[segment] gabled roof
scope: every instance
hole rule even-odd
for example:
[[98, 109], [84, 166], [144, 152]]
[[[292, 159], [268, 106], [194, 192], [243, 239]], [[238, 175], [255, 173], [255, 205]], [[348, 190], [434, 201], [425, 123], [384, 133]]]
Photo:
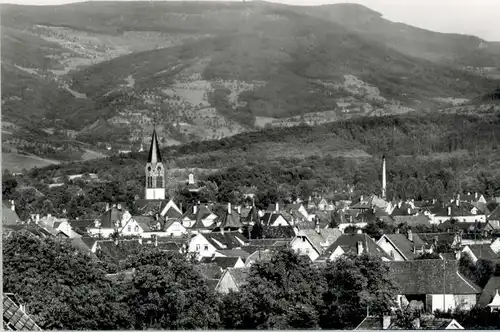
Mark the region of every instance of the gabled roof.
[[423, 225], [427, 226], [431, 225], [430, 220], [430, 218], [424, 215], [405, 215], [407, 216], [399, 215], [393, 215], [392, 217], [397, 224], [404, 223], [406, 223], [408, 226], [413, 228], [419, 225]]
[[[420, 319], [420, 329], [431, 330], [439, 330], [446, 329], [449, 325], [453, 323], [460, 327], [462, 326], [452, 318], [441, 318], [421, 316]], [[383, 330], [382, 320], [380, 317], [372, 316], [368, 316], [357, 326], [355, 330]], [[403, 328], [398, 327], [394, 322], [395, 318], [392, 318], [388, 330], [403, 330]]]
[[148, 163], [161, 163], [162, 159], [159, 145], [157, 137], [156, 130], [153, 130], [153, 134], [152, 135], [148, 158]]
[[217, 227], [227, 229], [227, 228], [238, 229], [244, 226], [243, 225], [242, 223], [241, 223], [239, 214], [238, 214], [233, 211], [232, 210], [229, 214], [227, 210], [220, 218], [220, 225]]
[[442, 244], [448, 246], [452, 246], [457, 236], [453, 233], [442, 232], [440, 233], [418, 233], [418, 234], [422, 240], [430, 245], [434, 243], [435, 240], [439, 243], [437, 244]]
[[220, 279], [222, 275], [222, 272], [221, 267], [214, 262], [215, 263], [205, 263], [195, 264], [193, 267], [203, 278], [208, 280], [213, 279]]
[[225, 273], [229, 273], [234, 281], [238, 289], [244, 285], [247, 284], [247, 279], [249, 275], [250, 269], [248, 268], [228, 268]]
[[389, 255], [384, 252], [375, 242], [371, 237], [364, 233], [360, 234], [354, 233], [356, 234], [343, 234], [320, 256], [323, 258], [329, 258], [332, 254], [337, 248], [337, 247], [341, 247], [344, 253], [352, 253], [357, 254], [357, 243], [362, 241], [363, 247], [363, 253], [369, 253], [367, 254], [377, 255], [388, 259], [392, 259]]
[[221, 269], [225, 269], [235, 267], [236, 263], [242, 258], [239, 257], [203, 257], [200, 262], [201, 264], [213, 263], [217, 264]]
[[414, 247], [418, 249], [426, 245], [424, 241], [420, 238], [418, 234], [412, 234], [412, 241], [409, 240], [408, 235], [402, 234], [384, 234], [381, 238], [377, 243], [379, 243], [383, 238], [387, 238], [394, 246], [400, 253], [405, 258], [408, 260], [413, 260], [418, 256], [413, 251]]
[[217, 233], [213, 232], [211, 233], [207, 233], [199, 234], [202, 236], [213, 246], [218, 250], [227, 249], [242, 248], [241, 240], [243, 243], [248, 243], [248, 239], [238, 232], [224, 232], [224, 234], [217, 232]]
[[183, 215], [180, 213], [175, 208], [171, 207], [166, 211], [164, 218], [169, 219], [177, 219], [181, 217]]
[[[445, 206], [441, 205], [436, 205], [430, 209], [431, 213], [437, 216], [442, 217], [447, 217], [454, 218], [466, 216], [473, 216], [471, 211], [472, 205], [465, 203], [460, 203], [458, 207], [455, 202], [451, 202]], [[451, 209], [449, 212], [449, 208]]]
[[187, 218], [192, 221], [198, 220], [202, 220], [213, 214], [213, 213], [209, 207], [205, 204], [198, 204], [196, 210], [196, 214], [194, 211], [194, 205], [190, 206], [187, 211], [183, 214], [181, 218], [183, 219]]
[[116, 207], [112, 207], [101, 215], [98, 219], [101, 223], [100, 227], [103, 228], [114, 228], [115, 226], [115, 222], [117, 221], [121, 221], [124, 211], [119, 211]]
[[138, 211], [140, 215], [146, 215], [151, 214], [154, 212], [161, 213], [163, 210], [167, 205], [169, 201], [168, 199], [163, 200], [161, 199], [155, 200], [139, 199], [134, 201], [134, 204]]
[[216, 252], [224, 257], [240, 257], [243, 261], [251, 254], [246, 251], [242, 249], [226, 249], [222, 250], [216, 250]]
[[289, 221], [282, 213], [270, 212], [266, 212], [262, 218], [261, 219], [263, 225], [268, 226], [272, 224], [280, 217], [282, 217], [289, 225]]
[[273, 256], [275, 255], [276, 251], [277, 250], [269, 249], [266, 249], [262, 250], [257, 250], [250, 255], [246, 258], [245, 263], [247, 266], [250, 262], [263, 261], [270, 261]]
[[500, 290], [500, 275], [495, 275], [490, 278], [488, 282], [485, 286], [478, 300], [477, 305], [483, 307], [484, 307], [491, 303], [492, 300], [496, 293], [496, 290]]
[[7, 327], [13, 330], [22, 331], [40, 331], [42, 330], [29, 315], [28, 315], [20, 308], [20, 304], [16, 298], [14, 294], [4, 293], [3, 296], [3, 320]]
[[336, 229], [320, 229], [320, 233], [315, 232], [317, 230], [309, 229], [300, 230], [297, 235], [298, 237], [303, 236], [307, 237], [307, 238], [313, 246], [318, 252], [320, 254], [322, 253], [339, 238], [342, 234], [341, 230], [334, 228]]
[[500, 205], [498, 205], [491, 213], [488, 217], [489, 220], [500, 220]]
[[494, 253], [489, 244], [470, 244], [472, 245], [467, 245], [477, 259], [484, 259], [489, 260], [496, 263], [496, 262], [500, 260], [500, 255]]
[[432, 259], [428, 260], [417, 260], [384, 262], [389, 265], [390, 273], [394, 278], [400, 289], [399, 293], [404, 295], [431, 294], [443, 294], [444, 291], [447, 294], [477, 294], [481, 293], [481, 289], [471, 281], [467, 279], [458, 272], [458, 262], [451, 260], [439, 260]]

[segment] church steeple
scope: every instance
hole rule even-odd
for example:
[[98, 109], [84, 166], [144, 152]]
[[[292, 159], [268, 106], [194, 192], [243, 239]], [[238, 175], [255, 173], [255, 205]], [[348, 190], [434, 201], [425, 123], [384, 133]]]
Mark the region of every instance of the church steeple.
[[145, 170], [146, 174], [146, 182], [145, 199], [150, 200], [161, 200], [165, 199], [165, 170], [162, 163], [162, 159], [158, 141], [156, 132], [154, 129], [152, 136], [148, 159]]

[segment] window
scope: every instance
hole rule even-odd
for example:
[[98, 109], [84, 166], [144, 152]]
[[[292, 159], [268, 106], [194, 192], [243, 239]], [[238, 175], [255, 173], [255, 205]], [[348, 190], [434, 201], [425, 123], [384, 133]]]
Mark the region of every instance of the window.
[[139, 227], [137, 226], [135, 226], [134, 229], [135, 232], [139, 232]]
[[208, 251], [208, 245], [204, 245], [204, 250], [207, 251]]
[[161, 188], [163, 187], [163, 178], [164, 177], [161, 176], [157, 177], [156, 183], [156, 187]]
[[147, 188], [152, 188], [152, 178], [153, 177], [149, 176], [147, 178]]
[[131, 228], [130, 224], [127, 228], [127, 231], [130, 232], [131, 232]]
[[200, 244], [197, 244], [196, 246], [196, 250], [199, 251], [200, 251]]
[[309, 254], [310, 250], [311, 249], [307, 248], [305, 250], [306, 254]]

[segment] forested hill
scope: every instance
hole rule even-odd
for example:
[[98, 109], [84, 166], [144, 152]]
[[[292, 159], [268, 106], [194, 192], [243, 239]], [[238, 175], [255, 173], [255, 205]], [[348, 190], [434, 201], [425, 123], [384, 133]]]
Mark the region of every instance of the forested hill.
[[[297, 195], [307, 197], [315, 192], [330, 193], [354, 185], [356, 194], [380, 192], [380, 166], [382, 153], [387, 156], [388, 183], [388, 197], [444, 198], [459, 192], [468, 191], [500, 196], [500, 115], [485, 117], [435, 114], [423, 116], [410, 115], [399, 117], [363, 118], [313, 127], [305, 126], [282, 129], [272, 129], [237, 135], [231, 138], [163, 149], [162, 153], [169, 169], [169, 194], [179, 200], [187, 199], [181, 191], [187, 177], [188, 171], [194, 169], [197, 180], [208, 186], [203, 199], [239, 202], [238, 186], [255, 185], [259, 190], [257, 204], [264, 206], [272, 200], [288, 201]], [[12, 179], [4, 178], [3, 194], [18, 200], [20, 209], [26, 213], [43, 210], [47, 205], [56, 214], [65, 207], [74, 216], [93, 213], [97, 201], [132, 201], [135, 195], [143, 196], [144, 178], [144, 164], [147, 158], [145, 152], [117, 156], [90, 162], [77, 162], [32, 170], [24, 177]], [[106, 183], [89, 183], [69, 181], [62, 187], [47, 188], [56, 176], [95, 172]], [[76, 192], [81, 188], [87, 194], [68, 196], [68, 192]]]

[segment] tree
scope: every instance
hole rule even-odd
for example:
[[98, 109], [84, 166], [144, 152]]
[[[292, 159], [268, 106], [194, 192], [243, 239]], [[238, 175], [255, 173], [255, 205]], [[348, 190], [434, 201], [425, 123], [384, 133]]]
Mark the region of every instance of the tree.
[[[315, 329], [319, 327], [318, 322], [319, 314], [318, 310], [321, 306], [321, 295], [324, 289], [320, 272], [312, 266], [307, 257], [299, 256], [290, 250], [281, 250], [268, 262], [258, 262], [251, 266], [246, 285], [242, 287], [240, 297], [246, 304], [241, 307], [245, 310], [237, 312], [235, 320], [225, 319], [227, 329], [287, 329], [310, 328]], [[237, 304], [241, 302], [233, 297], [230, 302]]]
[[476, 263], [475, 278], [476, 283], [482, 288], [484, 288], [495, 271], [495, 264], [491, 261], [484, 259], [479, 258]]
[[129, 259], [128, 266], [136, 268], [133, 283], [133, 288], [128, 299], [129, 306], [134, 309], [132, 313], [134, 317], [134, 328], [139, 329], [213, 329], [219, 327], [220, 321], [218, 312], [219, 300], [209, 288], [205, 281], [194, 269], [192, 265], [181, 254], [172, 254], [144, 248], [138, 255]]
[[356, 327], [366, 315], [367, 311], [372, 315], [381, 315], [390, 311], [395, 302], [397, 291], [396, 285], [390, 275], [388, 266], [382, 263], [380, 258], [364, 254], [360, 256], [342, 256], [333, 262], [329, 262], [324, 270], [323, 275], [328, 285], [323, 295], [324, 305], [321, 315], [320, 324], [323, 329], [343, 329]]
[[4, 240], [3, 253], [4, 262], [3, 273], [3, 291], [17, 294], [23, 301], [29, 305], [29, 313], [38, 324], [44, 329], [85, 330], [106, 329], [127, 329], [131, 327], [127, 307], [117, 300], [118, 293], [111, 281], [105, 278], [104, 270], [100, 266], [99, 262], [88, 255], [81, 252], [67, 241], [50, 238], [40, 239], [25, 231], [12, 235]]

